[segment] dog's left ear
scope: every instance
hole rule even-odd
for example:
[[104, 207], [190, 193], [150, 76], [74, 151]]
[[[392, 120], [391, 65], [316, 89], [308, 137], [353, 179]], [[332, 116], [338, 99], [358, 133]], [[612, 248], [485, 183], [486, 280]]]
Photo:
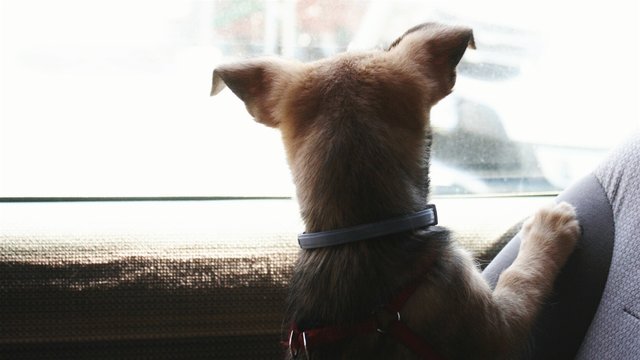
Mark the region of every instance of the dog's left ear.
[[255, 59], [241, 62], [228, 64], [217, 67], [213, 73], [211, 96], [215, 95], [228, 86], [233, 93], [244, 102], [248, 112], [259, 122], [270, 127], [278, 127], [280, 119], [277, 114], [277, 107], [284, 91], [291, 78], [293, 65], [278, 59]]
[[467, 48], [476, 49], [472, 29], [460, 26], [454, 26], [435, 23], [425, 23], [412, 28], [391, 44], [388, 51], [398, 53], [416, 62], [424, 75], [439, 82], [440, 87], [443, 92], [440, 97], [446, 96], [452, 90], [456, 77], [456, 68]]

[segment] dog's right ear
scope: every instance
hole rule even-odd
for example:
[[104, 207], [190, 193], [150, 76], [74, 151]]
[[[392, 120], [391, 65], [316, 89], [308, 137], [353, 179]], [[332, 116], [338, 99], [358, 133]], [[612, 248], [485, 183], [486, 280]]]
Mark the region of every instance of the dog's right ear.
[[268, 126], [277, 127], [279, 123], [277, 112], [277, 107], [284, 91], [290, 81], [294, 66], [282, 60], [274, 59], [257, 59], [218, 66], [213, 72], [211, 96], [215, 95], [227, 87], [239, 98], [244, 102], [248, 112], [259, 122]]
[[468, 48], [476, 49], [472, 29], [460, 26], [454, 26], [435, 23], [425, 23], [412, 28], [392, 43], [388, 51], [397, 53], [417, 63], [422, 73], [428, 77], [437, 81], [443, 97], [449, 93], [455, 84], [456, 74], [455, 68]]

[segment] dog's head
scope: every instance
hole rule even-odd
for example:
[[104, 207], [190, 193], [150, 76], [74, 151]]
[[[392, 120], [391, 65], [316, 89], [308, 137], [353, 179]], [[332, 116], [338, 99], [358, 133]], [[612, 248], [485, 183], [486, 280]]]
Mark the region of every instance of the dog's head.
[[[249, 60], [221, 66], [215, 69], [213, 75], [212, 96], [227, 86], [244, 102], [248, 111], [258, 122], [281, 130], [290, 166], [296, 183], [301, 204], [306, 202], [319, 203], [318, 207], [339, 206], [326, 199], [329, 194], [366, 204], [374, 191], [394, 192], [394, 197], [400, 199], [417, 195], [426, 198], [428, 185], [425, 160], [430, 132], [428, 128], [430, 108], [453, 90], [456, 76], [455, 68], [468, 47], [474, 47], [472, 29], [429, 23], [411, 28], [386, 50], [343, 54], [308, 64], [274, 58]], [[393, 178], [393, 182], [385, 181], [384, 177]]]

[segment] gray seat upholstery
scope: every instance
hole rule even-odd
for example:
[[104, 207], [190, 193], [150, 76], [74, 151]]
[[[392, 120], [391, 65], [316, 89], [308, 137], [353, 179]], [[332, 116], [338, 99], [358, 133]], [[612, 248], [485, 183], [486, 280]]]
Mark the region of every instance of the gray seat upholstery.
[[[627, 143], [613, 152], [595, 171], [558, 196], [558, 201], [567, 201], [575, 206], [584, 232], [579, 245], [557, 280], [554, 294], [545, 306], [533, 332], [531, 344], [525, 357], [536, 359], [640, 359], [640, 234], [640, 136], [636, 136]], [[498, 255], [484, 271], [485, 278], [494, 286], [502, 270], [511, 264], [518, 251], [520, 240], [517, 235]]]

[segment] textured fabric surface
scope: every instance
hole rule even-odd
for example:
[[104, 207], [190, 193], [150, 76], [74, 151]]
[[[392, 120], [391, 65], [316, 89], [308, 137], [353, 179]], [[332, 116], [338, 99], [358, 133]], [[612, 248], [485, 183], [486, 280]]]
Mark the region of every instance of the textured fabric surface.
[[[281, 359], [282, 319], [288, 280], [298, 251], [295, 234], [302, 229], [294, 201], [245, 201], [181, 202], [0, 204], [0, 359]], [[441, 225], [453, 225], [457, 239], [477, 256], [487, 259], [492, 257], [498, 244], [514, 235], [512, 225], [545, 200], [532, 198], [515, 199], [499, 198], [495, 199], [437, 199]]]
[[[614, 238], [612, 210], [602, 187], [594, 175], [588, 175], [559, 195], [556, 201], [567, 201], [576, 207], [577, 214], [584, 232], [579, 244], [556, 281], [554, 292], [551, 298], [547, 300], [533, 330], [530, 347], [522, 357], [536, 359], [571, 359], [575, 357], [597, 309], [605, 285], [610, 264]], [[517, 235], [496, 257], [482, 273], [492, 286], [496, 285], [500, 273], [510, 265], [518, 254], [521, 238]]]
[[292, 265], [298, 250], [294, 239], [299, 226], [296, 204], [290, 201], [248, 202], [236, 201], [186, 203], [182, 202], [0, 204], [0, 359], [272, 359], [281, 357], [282, 314]]
[[640, 186], [640, 136], [636, 136], [627, 144], [616, 151], [594, 172], [605, 190], [612, 207], [615, 225], [615, 242], [610, 273], [600, 305], [579, 354], [578, 359], [640, 359]]
[[13, 291], [1, 291], [0, 359], [34, 358], [89, 358], [151, 358], [155, 359], [174, 358], [278, 358], [282, 354], [279, 345], [284, 300], [292, 257], [273, 254], [268, 257], [247, 256], [242, 259], [202, 259], [180, 260], [156, 259], [129, 259], [103, 264], [50, 264], [46, 265], [6, 263], [0, 265], [0, 272], [5, 290], [8, 282]]

